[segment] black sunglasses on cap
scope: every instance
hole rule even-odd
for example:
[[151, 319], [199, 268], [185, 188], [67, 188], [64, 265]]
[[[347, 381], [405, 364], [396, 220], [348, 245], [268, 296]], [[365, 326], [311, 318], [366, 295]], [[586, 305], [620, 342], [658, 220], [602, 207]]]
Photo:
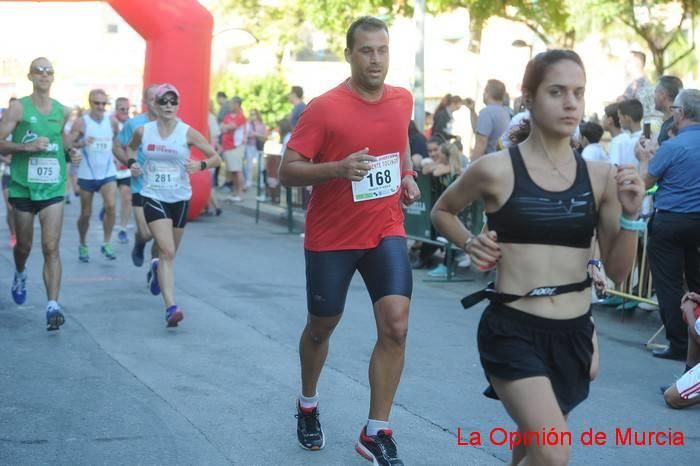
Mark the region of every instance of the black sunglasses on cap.
[[175, 106], [179, 105], [179, 100], [176, 96], [172, 95], [166, 95], [156, 100], [157, 104], [164, 106], [168, 104]]

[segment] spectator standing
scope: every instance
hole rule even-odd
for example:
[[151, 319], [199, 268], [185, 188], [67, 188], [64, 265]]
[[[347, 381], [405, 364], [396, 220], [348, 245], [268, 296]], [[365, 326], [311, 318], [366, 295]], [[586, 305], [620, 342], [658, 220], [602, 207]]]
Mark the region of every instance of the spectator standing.
[[657, 141], [659, 145], [670, 138], [669, 131], [673, 123], [672, 109], [671, 108], [676, 97], [683, 88], [683, 84], [681, 80], [674, 76], [665, 75], [661, 77], [655, 89], [655, 93], [654, 97], [656, 110], [662, 112], [664, 121], [659, 132]]
[[[211, 145], [215, 150], [217, 154], [221, 154], [221, 147], [220, 140], [221, 132], [219, 124], [216, 114], [214, 112], [214, 105], [212, 100], [209, 101], [208, 123], [209, 137], [209, 141]], [[217, 168], [211, 168], [209, 169], [212, 179], [212, 186], [206, 210], [208, 214], [212, 208], [216, 216], [221, 216], [222, 211], [216, 197], [215, 188], [218, 184], [218, 165]]]
[[642, 103], [643, 109], [644, 121], [651, 123], [654, 132], [658, 131], [660, 127], [663, 114], [655, 109], [655, 90], [653, 85], [646, 77], [644, 71], [646, 60], [646, 55], [640, 51], [631, 51], [626, 64], [626, 73], [631, 81], [623, 94], [617, 101], [631, 100], [634, 99], [638, 100]]
[[486, 106], [480, 111], [477, 119], [475, 131], [476, 135], [475, 147], [472, 152], [471, 159], [473, 161], [486, 154], [494, 152], [498, 149], [498, 140], [504, 133], [508, 127], [511, 119], [508, 108], [504, 106], [504, 99], [506, 95], [505, 85], [499, 80], [492, 79], [487, 82], [483, 95], [483, 101]]
[[618, 110], [619, 110], [619, 103], [614, 103], [605, 107], [604, 112], [604, 118], [602, 123], [603, 129], [611, 135], [611, 141], [608, 147], [608, 156], [611, 163], [616, 163], [615, 161], [620, 159], [623, 148], [628, 138], [628, 134], [622, 131]]
[[246, 190], [252, 186], [252, 169], [254, 162], [257, 158], [259, 152], [263, 150], [265, 142], [267, 138], [267, 129], [261, 118], [260, 113], [258, 109], [252, 109], [249, 114], [247, 133], [247, 140], [245, 152], [245, 163], [243, 168], [244, 182], [245, 182], [244, 189]]
[[303, 88], [299, 86], [292, 86], [290, 93], [288, 95], [288, 100], [293, 104], [293, 108], [289, 120], [293, 129], [296, 125], [302, 112], [303, 112], [306, 106], [303, 100]]
[[220, 125], [223, 121], [225, 116], [231, 113], [231, 106], [228, 100], [227, 94], [223, 91], [219, 91], [216, 96], [217, 102], [219, 105], [219, 112], [217, 116], [217, 120]]
[[658, 190], [655, 195], [655, 212], [649, 224], [649, 239], [648, 254], [662, 318], [670, 345], [666, 350], [654, 350], [653, 356], [664, 359], [685, 360], [688, 344], [688, 332], [679, 312], [683, 290], [683, 278], [684, 272], [689, 291], [700, 292], [700, 234], [700, 165], [700, 104], [700, 90], [688, 89], [680, 92], [672, 106], [674, 123], [679, 130], [678, 136], [658, 146], [653, 140], [642, 139], [637, 146], [636, 154], [640, 162], [640, 170], [647, 189], [658, 183]]
[[581, 139], [580, 139], [583, 149], [582, 156], [585, 160], [596, 161], [604, 161], [608, 163], [609, 159], [607, 154], [599, 142], [604, 132], [603, 128], [598, 124], [590, 121], [583, 123], [580, 127]]
[[431, 137], [441, 137], [444, 143], [456, 137], [452, 133], [451, 125], [453, 120], [452, 113], [460, 108], [463, 104], [462, 99], [458, 96], [453, 96], [450, 94], [446, 94], [436, 109], [433, 119], [433, 123]]
[[635, 156], [634, 149], [641, 136], [642, 132], [641, 122], [644, 115], [644, 109], [640, 101], [634, 99], [624, 101], [619, 103], [618, 112], [621, 128], [627, 132], [628, 136], [621, 148], [615, 155], [615, 159], [611, 156], [611, 163], [619, 165], [631, 165], [638, 166], [639, 163]]
[[246, 134], [247, 121], [242, 108], [242, 99], [236, 96], [231, 99], [231, 112], [225, 116], [221, 125], [222, 139], [223, 158], [225, 162], [227, 173], [227, 182], [231, 183], [232, 194], [228, 199], [234, 202], [240, 202], [244, 183], [242, 171], [245, 152]]

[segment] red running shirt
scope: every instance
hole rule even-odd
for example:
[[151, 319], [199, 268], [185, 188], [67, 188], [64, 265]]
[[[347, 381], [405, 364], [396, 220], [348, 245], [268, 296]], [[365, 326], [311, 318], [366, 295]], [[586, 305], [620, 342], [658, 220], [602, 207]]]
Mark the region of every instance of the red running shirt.
[[[344, 83], [312, 100], [301, 115], [287, 147], [316, 163], [344, 160], [349, 155], [367, 147], [371, 156], [399, 153], [402, 168], [408, 145], [408, 127], [412, 113], [413, 102], [411, 94], [403, 88], [384, 85], [384, 91], [380, 101], [367, 102], [354, 92]], [[323, 251], [369, 249], [376, 247], [383, 238], [389, 236], [405, 236], [403, 211], [400, 205], [400, 190], [394, 195], [362, 202], [353, 202], [352, 182], [343, 178], [337, 178], [313, 187], [306, 218], [305, 237], [305, 249], [312, 251]]]

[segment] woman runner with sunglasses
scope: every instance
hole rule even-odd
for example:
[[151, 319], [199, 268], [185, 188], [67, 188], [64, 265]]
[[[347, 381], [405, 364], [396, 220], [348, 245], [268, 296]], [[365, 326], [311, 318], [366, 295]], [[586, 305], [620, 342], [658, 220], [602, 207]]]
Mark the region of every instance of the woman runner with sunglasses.
[[[478, 330], [478, 345], [481, 362], [490, 385], [485, 394], [501, 401], [522, 434], [568, 431], [566, 417], [574, 407], [587, 398], [591, 381], [597, 369], [597, 343], [590, 307], [590, 279], [586, 276], [591, 250], [595, 229], [608, 276], [618, 284], [627, 277], [635, 257], [638, 232], [645, 225], [637, 220], [644, 195], [644, 187], [636, 170], [631, 166], [617, 167], [604, 162], [589, 162], [574, 154], [569, 142], [583, 115], [586, 77], [582, 61], [576, 53], [568, 50], [551, 50], [536, 56], [527, 66], [522, 82], [523, 97], [531, 114], [529, 137], [522, 143], [478, 159], [446, 190], [433, 208], [432, 217], [437, 229], [454, 244], [462, 245], [474, 264], [482, 269], [497, 267], [497, 283], [463, 300], [466, 308], [487, 297], [491, 301], [482, 316]], [[514, 448], [512, 464], [541, 465], [563, 465], [569, 462], [570, 444], [564, 441], [553, 444], [542, 441]], [[484, 200], [489, 230], [473, 237], [456, 216], [465, 206], [476, 200]]]
[[[142, 191], [144, 215], [159, 248], [159, 259], [154, 259], [151, 265], [153, 280], [159, 282], [166, 308], [166, 322], [168, 327], [176, 327], [184, 317], [182, 312], [175, 303], [174, 292], [174, 260], [177, 249], [181, 241], [187, 219], [187, 214], [192, 191], [188, 175], [200, 171], [218, 166], [221, 160], [219, 156], [203, 135], [177, 118], [180, 94], [177, 89], [169, 84], [162, 84], [155, 91], [155, 98], [158, 109], [158, 118], [135, 130], [131, 141], [127, 147], [129, 157], [128, 164], [134, 178], [143, 174], [145, 182]], [[196, 147], [206, 156], [208, 160], [197, 161], [190, 159], [190, 146]], [[136, 161], [136, 151], [141, 148], [144, 158], [143, 167]]]

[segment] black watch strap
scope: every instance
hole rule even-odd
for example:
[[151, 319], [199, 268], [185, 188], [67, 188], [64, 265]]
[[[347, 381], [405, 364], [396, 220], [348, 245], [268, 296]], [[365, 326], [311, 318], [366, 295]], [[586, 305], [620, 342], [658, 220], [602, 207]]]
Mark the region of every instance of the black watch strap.
[[207, 169], [207, 162], [206, 160], [202, 160], [200, 163], [200, 167], [201, 171], [203, 171]]

